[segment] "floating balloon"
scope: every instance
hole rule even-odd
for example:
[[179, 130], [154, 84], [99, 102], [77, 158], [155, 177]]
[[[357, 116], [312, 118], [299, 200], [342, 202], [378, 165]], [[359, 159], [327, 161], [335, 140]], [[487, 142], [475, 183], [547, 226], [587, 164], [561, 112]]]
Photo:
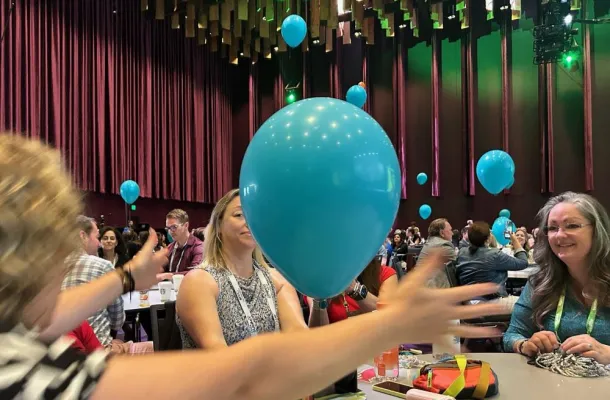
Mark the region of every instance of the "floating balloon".
[[510, 212], [508, 209], [503, 209], [499, 212], [499, 216], [502, 217], [510, 218], [511, 213]]
[[121, 184], [120, 189], [120, 194], [123, 199], [127, 204], [131, 204], [135, 202], [138, 198], [140, 193], [140, 189], [138, 184], [132, 180], [126, 180]]
[[293, 14], [284, 19], [281, 28], [281, 34], [283, 38], [287, 45], [293, 48], [299, 46], [306, 36], [307, 32], [307, 27], [305, 22], [303, 18], [298, 15]]
[[366, 89], [366, 84], [363, 82], [359, 82], [358, 85], [359, 86], [365, 89]]
[[420, 185], [422, 185], [426, 183], [428, 178], [426, 173], [425, 175], [423, 172], [418, 174], [416, 180], [417, 178], [417, 183]]
[[[380, 125], [364, 111], [344, 101], [330, 98], [310, 98], [293, 103], [278, 111], [262, 125], [247, 148], [241, 168], [240, 183], [241, 202], [249, 228], [266, 256], [298, 291], [315, 298], [330, 298], [344, 291], [374, 257], [392, 225], [398, 210], [401, 186], [400, 170], [395, 150], [390, 140]], [[285, 242], [287, 220], [295, 240], [288, 247]], [[339, 252], [336, 246], [336, 229], [340, 229], [344, 245]]]
[[346, 97], [346, 101], [354, 105], [359, 108], [362, 108], [366, 102], [367, 96], [366, 90], [362, 86], [354, 85], [347, 92]]
[[432, 210], [430, 206], [428, 204], [424, 204], [420, 206], [419, 210], [419, 214], [421, 218], [425, 220], [429, 218], [431, 214]]
[[505, 237], [509, 230], [513, 233], [516, 232], [516, 227], [514, 223], [508, 218], [503, 216], [499, 216], [494, 222], [492, 226], [492, 232], [496, 239], [499, 244], [503, 246], [507, 245], [511, 241]]
[[500, 150], [493, 150], [484, 154], [479, 160], [476, 167], [477, 176], [482, 186], [490, 193], [496, 195], [506, 188], [510, 183], [514, 181], [514, 173], [515, 167], [514, 162], [509, 154]]

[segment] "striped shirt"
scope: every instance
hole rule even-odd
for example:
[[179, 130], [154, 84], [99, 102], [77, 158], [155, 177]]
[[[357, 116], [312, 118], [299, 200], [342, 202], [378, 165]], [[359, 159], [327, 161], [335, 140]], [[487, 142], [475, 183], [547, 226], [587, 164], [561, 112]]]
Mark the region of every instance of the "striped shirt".
[[[114, 270], [112, 263], [96, 256], [89, 255], [83, 252], [70, 255], [65, 262], [73, 266], [70, 271], [66, 276], [62, 284], [62, 290], [73, 287], [93, 281]], [[125, 320], [125, 315], [122, 297], [120, 295], [115, 301], [106, 308], [100, 310], [87, 319], [93, 329], [101, 344], [105, 347], [110, 346], [112, 339], [110, 330], [117, 330], [121, 328]]]
[[7, 332], [0, 330], [0, 399], [85, 399], [90, 397], [93, 392], [105, 369], [107, 353], [102, 349], [88, 355], [80, 354], [70, 347], [73, 340], [62, 337], [50, 345], [38, 341], [35, 334], [26, 330], [22, 325]]

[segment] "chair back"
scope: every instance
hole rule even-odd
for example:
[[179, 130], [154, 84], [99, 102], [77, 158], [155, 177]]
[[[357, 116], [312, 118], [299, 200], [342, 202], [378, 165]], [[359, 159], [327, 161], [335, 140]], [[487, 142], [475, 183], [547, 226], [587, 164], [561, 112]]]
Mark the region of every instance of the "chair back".
[[150, 313], [152, 329], [152, 338], [155, 352], [159, 351], [174, 350], [182, 350], [182, 341], [179, 328], [176, 323], [175, 318], [176, 314], [175, 309], [175, 301], [169, 301], [162, 304], [150, 306]]
[[447, 276], [450, 287], [455, 287], [459, 286], [459, 281], [457, 277], [456, 263], [455, 261], [451, 261], [445, 264], [445, 272]]

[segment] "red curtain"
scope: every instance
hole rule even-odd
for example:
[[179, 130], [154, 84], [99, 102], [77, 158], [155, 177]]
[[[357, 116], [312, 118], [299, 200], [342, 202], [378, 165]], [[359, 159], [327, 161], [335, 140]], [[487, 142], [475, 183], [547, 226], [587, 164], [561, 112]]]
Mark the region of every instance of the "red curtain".
[[[24, 0], [18, 2], [8, 25], [6, 37], [0, 48], [0, 129], [21, 132], [52, 144], [61, 150], [78, 186], [83, 189], [105, 193], [118, 193], [121, 182], [130, 178], [140, 183], [141, 196], [213, 203], [231, 187], [231, 95], [226, 64], [204, 46], [198, 47], [194, 41], [185, 39], [183, 32], [169, 29], [168, 23], [156, 21], [141, 13], [138, 0], [95, 2], [72, 0], [42, 1]], [[8, 16], [3, 6], [0, 15], [0, 26], [4, 25]]]

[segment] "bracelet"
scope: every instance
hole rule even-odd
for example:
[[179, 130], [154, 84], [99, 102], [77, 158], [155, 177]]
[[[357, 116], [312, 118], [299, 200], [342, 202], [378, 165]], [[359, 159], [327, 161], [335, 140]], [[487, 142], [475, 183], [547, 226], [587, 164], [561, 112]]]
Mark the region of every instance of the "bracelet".
[[122, 269], [116, 269], [116, 270], [120, 277], [122, 283], [123, 289], [123, 294], [130, 293], [135, 290], [135, 282], [128, 266], [129, 265], [125, 265]]
[[529, 340], [525, 339], [527, 340], [523, 340], [519, 345], [518, 349], [518, 353], [524, 355], [523, 351], [522, 351], [524, 344]]

